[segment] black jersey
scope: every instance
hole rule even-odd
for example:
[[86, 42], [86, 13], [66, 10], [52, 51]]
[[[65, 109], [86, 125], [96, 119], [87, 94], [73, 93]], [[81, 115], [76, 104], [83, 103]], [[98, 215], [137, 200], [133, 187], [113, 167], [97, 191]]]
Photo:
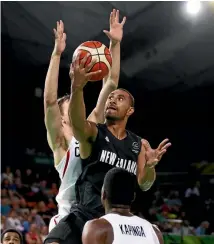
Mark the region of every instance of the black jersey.
[[83, 171], [76, 184], [76, 189], [77, 201], [81, 204], [93, 210], [98, 210], [96, 211], [102, 212], [103, 210], [101, 202], [101, 190], [103, 183], [104, 178], [106, 174], [111, 168], [115, 167], [119, 167], [124, 169], [133, 174], [133, 177], [136, 177], [137, 166], [137, 162], [138, 156], [141, 150], [141, 138], [129, 131], [127, 131], [127, 136], [122, 140], [117, 139], [114, 135], [110, 132], [105, 124], [97, 124], [98, 132], [97, 137], [92, 146], [92, 151], [90, 157], [82, 161]]

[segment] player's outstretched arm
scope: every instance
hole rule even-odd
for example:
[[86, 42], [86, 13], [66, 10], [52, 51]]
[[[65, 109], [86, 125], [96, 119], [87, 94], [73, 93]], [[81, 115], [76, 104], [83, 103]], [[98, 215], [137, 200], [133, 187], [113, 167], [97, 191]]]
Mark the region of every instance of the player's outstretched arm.
[[58, 82], [59, 68], [61, 55], [65, 48], [66, 44], [66, 35], [64, 32], [64, 25], [61, 19], [59, 23], [57, 20], [57, 27], [54, 31], [55, 37], [55, 46], [51, 58], [45, 82], [44, 95], [44, 103], [45, 123], [47, 131], [48, 141], [50, 147], [54, 152], [56, 148], [61, 146], [62, 141], [61, 122], [61, 117], [59, 107], [57, 102]]
[[155, 167], [167, 150], [171, 145], [171, 144], [168, 139], [163, 140], [159, 145], [157, 149], [152, 149], [148, 141], [142, 138], [142, 142], [141, 151], [138, 157], [138, 162], [137, 175], [138, 183], [140, 187], [143, 191], [146, 191], [150, 189], [154, 182], [156, 178], [156, 176]]
[[95, 108], [89, 116], [87, 119], [96, 123], [103, 123], [104, 121], [104, 109], [106, 101], [109, 95], [113, 90], [117, 89], [119, 80], [120, 70], [120, 44], [122, 40], [123, 34], [123, 27], [125, 23], [126, 19], [125, 16], [120, 24], [119, 19], [119, 10], [117, 10], [117, 12], [114, 8], [110, 15], [109, 21], [110, 27], [110, 31], [103, 30], [109, 38], [110, 40], [110, 49], [112, 56], [112, 66], [111, 71], [110, 71], [108, 76], [103, 79], [103, 86], [98, 98], [98, 100]]
[[73, 79], [71, 87], [71, 93], [69, 105], [69, 116], [72, 126], [73, 132], [75, 137], [80, 143], [84, 143], [95, 139], [97, 134], [97, 129], [96, 125], [92, 122], [86, 120], [86, 113], [83, 94], [83, 89], [86, 84], [92, 75], [95, 75], [101, 72], [100, 70], [95, 72], [88, 72], [93, 66], [96, 61], [96, 60], [91, 62], [90, 64], [85, 66], [86, 61], [88, 57], [88, 55], [85, 56], [79, 64], [79, 55], [81, 54], [78, 54], [75, 61], [74, 60], [73, 66], [73, 68], [71, 64], [70, 75]]

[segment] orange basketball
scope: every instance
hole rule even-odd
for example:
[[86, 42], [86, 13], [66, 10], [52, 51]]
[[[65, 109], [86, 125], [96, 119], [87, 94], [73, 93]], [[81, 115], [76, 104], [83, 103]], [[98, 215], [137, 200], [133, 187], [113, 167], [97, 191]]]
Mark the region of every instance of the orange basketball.
[[73, 62], [76, 58], [78, 53], [80, 53], [79, 60], [81, 61], [87, 54], [91, 54], [90, 55], [87, 59], [85, 65], [88, 65], [92, 60], [97, 61], [91, 69], [90, 72], [101, 70], [102, 72], [98, 74], [91, 77], [90, 81], [96, 81], [101, 80], [106, 76], [107, 76], [111, 68], [112, 64], [112, 59], [111, 54], [109, 50], [105, 45], [100, 42], [96, 41], [89, 41], [82, 43], [75, 51], [73, 57]]

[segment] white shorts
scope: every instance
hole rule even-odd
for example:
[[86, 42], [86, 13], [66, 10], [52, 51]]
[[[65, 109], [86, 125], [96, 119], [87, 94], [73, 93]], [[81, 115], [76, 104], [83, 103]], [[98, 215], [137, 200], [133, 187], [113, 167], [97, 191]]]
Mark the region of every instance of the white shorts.
[[58, 215], [60, 214], [53, 216], [50, 221], [49, 226], [49, 232], [58, 224], [60, 220], [66, 216], [67, 215]]

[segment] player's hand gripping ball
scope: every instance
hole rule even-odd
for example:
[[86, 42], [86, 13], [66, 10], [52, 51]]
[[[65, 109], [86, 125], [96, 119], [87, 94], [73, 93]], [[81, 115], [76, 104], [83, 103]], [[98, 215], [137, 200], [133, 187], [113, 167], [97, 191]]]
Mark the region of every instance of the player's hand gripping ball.
[[97, 81], [101, 80], [108, 75], [112, 65], [112, 59], [111, 54], [109, 50], [105, 45], [100, 42], [96, 41], [89, 41], [82, 43], [75, 51], [73, 55], [73, 63], [76, 59], [79, 52], [80, 53], [79, 58], [79, 64], [83, 58], [88, 54], [89, 54], [89, 56], [86, 61], [85, 66], [92, 62], [90, 61], [95, 61], [95, 63], [93, 66], [89, 71], [90, 72], [94, 72], [100, 70], [102, 71], [98, 74], [94, 75], [90, 78], [90, 81]]

